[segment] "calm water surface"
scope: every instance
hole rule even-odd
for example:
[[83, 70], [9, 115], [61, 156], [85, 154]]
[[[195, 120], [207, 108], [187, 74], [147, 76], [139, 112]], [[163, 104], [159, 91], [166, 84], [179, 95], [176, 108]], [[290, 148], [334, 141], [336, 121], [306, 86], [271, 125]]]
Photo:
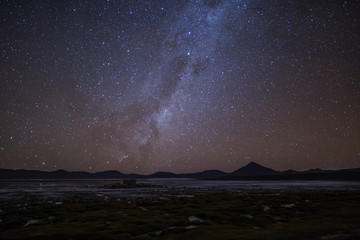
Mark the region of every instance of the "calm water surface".
[[100, 180], [95, 180], [0, 180], [0, 200], [10, 199], [19, 197], [29, 193], [39, 196], [50, 197], [59, 197], [66, 193], [75, 193], [77, 192], [95, 194], [101, 196], [105, 195], [119, 197], [149, 197], [170, 194], [176, 192], [175, 194], [189, 194], [202, 191], [220, 191], [224, 190], [231, 191], [262, 190], [349, 190], [360, 190], [360, 182], [336, 181], [207, 181], [191, 179], [144, 179], [138, 180], [138, 183], [147, 183], [161, 185], [167, 188], [146, 188], [124, 189], [106, 189], [102, 187], [103, 185], [123, 181], [120, 179], [108, 179]]

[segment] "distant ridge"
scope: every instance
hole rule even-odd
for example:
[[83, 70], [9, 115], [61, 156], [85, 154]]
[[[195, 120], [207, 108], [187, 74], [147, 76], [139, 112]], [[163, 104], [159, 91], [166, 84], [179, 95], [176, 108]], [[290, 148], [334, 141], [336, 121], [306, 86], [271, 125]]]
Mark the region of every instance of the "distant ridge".
[[183, 174], [182, 173], [183, 177], [192, 178], [202, 179], [217, 178], [223, 177], [227, 175], [228, 173], [223, 172], [219, 170], [206, 170], [204, 171], [195, 173], [187, 174]]
[[305, 171], [285, 170], [287, 171], [277, 171], [263, 166], [255, 162], [250, 162], [250, 163], [230, 173], [226, 173], [219, 170], [207, 170], [200, 172], [184, 174], [177, 174], [169, 172], [157, 172], [149, 175], [129, 174], [125, 174], [115, 170], [104, 171], [95, 173], [76, 171], [74, 172], [62, 170], [58, 170], [51, 172], [35, 170], [22, 170], [0, 169], [0, 179], [126, 179], [159, 178], [189, 178], [202, 179], [225, 180], [306, 180], [335, 180], [356, 181], [360, 181], [360, 168], [339, 170], [322, 170], [318, 168]]
[[146, 177], [153, 178], [176, 178], [178, 175], [174, 173], [168, 172], [156, 172], [156, 173], [149, 175]]

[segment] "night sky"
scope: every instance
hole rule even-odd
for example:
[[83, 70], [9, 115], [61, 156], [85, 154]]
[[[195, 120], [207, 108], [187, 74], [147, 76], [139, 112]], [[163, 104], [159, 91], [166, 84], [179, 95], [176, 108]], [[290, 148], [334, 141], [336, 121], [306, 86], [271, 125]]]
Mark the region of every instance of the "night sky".
[[278, 170], [292, 169], [303, 170], [312, 168], [333, 169], [360, 167], [360, 1], [266, 1], [262, 0], [220, 1], [93, 1], [0, 1], [1, 16], [0, 113], [0, 168], [52, 170], [60, 169], [89, 171], [93, 172], [114, 169], [122, 172], [147, 174], [162, 170], [180, 173], [214, 169], [233, 171], [253, 161]]

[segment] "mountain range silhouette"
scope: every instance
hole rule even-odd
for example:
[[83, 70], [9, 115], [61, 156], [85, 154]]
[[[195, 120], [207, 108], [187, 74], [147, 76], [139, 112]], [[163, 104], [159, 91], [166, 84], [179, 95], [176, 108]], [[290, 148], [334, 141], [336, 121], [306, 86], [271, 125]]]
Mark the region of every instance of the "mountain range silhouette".
[[242, 167], [235, 171], [228, 173], [218, 170], [206, 170], [201, 172], [180, 174], [169, 172], [157, 172], [149, 175], [131, 174], [127, 174], [114, 170], [105, 171], [93, 173], [78, 171], [71, 171], [59, 170], [50, 172], [35, 170], [26, 170], [22, 169], [18, 170], [6, 169], [0, 169], [0, 179], [131, 179], [154, 178], [188, 178], [203, 179], [226, 180], [353, 180], [357, 181], [360, 180], [360, 168], [337, 170], [330, 170], [312, 169], [305, 171], [285, 170], [287, 171], [277, 171], [263, 166], [255, 162], [251, 162], [243, 167]]

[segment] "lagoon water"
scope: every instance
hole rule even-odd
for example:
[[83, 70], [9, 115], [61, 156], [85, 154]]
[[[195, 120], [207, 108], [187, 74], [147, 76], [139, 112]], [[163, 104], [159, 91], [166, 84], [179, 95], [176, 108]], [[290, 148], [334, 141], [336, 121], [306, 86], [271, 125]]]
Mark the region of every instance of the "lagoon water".
[[102, 187], [106, 184], [120, 182], [122, 179], [108, 179], [104, 180], [0, 180], [0, 239], [40, 239], [106, 239], [110, 237], [121, 239], [136, 239], [136, 237], [147, 237], [151, 239], [196, 239], [207, 239], [224, 239], [223, 235], [233, 239], [260, 239], [278, 238], [289, 239], [358, 239], [359, 233], [354, 229], [359, 229], [358, 201], [360, 192], [360, 182], [336, 181], [204, 181], [192, 179], [139, 179], [138, 183], [145, 183], [164, 186], [151, 188], [111, 189]]
[[181, 195], [182, 191], [184, 194], [208, 191], [232, 191], [236, 192], [254, 190], [320, 190], [341, 190], [345, 191], [360, 190], [360, 182], [340, 181], [210, 181], [191, 179], [144, 179], [138, 180], [138, 183], [146, 183], [164, 186], [164, 188], [146, 188], [124, 189], [106, 189], [102, 187], [106, 184], [113, 183], [122, 181], [122, 179], [106, 179], [86, 180], [87, 179], [78, 180], [0, 180], [0, 200], [18, 198], [30, 193], [38, 196], [51, 197], [59, 197], [67, 193], [91, 193], [99, 195], [104, 195], [118, 197], [152, 197], [170, 194], [171, 191]]

